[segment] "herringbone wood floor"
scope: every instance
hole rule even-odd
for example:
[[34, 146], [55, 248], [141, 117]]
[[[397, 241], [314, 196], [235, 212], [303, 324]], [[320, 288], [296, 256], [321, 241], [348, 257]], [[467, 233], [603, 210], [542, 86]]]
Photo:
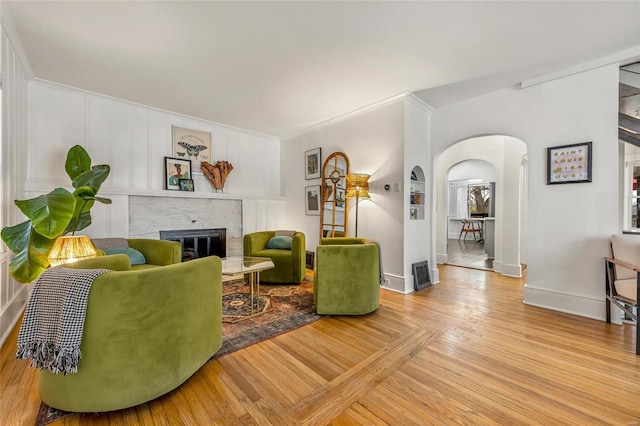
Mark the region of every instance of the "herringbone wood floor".
[[[56, 424], [144, 425], [347, 424], [503, 424], [582, 425], [597, 424], [640, 425], [640, 357], [634, 355], [634, 335], [632, 325], [620, 326], [523, 305], [523, 280], [503, 277], [491, 272], [445, 266], [441, 268], [441, 283], [413, 295], [401, 295], [383, 290], [380, 310], [364, 317], [329, 317], [291, 332], [209, 362], [176, 391], [141, 406], [112, 413], [73, 415]], [[1, 350], [2, 399], [0, 424], [32, 426], [39, 406], [34, 370], [26, 368], [27, 362], [14, 360], [17, 329]]]

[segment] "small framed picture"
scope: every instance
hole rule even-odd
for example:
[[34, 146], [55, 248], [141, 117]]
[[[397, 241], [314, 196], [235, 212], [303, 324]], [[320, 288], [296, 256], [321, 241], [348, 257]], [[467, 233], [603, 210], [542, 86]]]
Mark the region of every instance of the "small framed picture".
[[305, 187], [305, 215], [320, 215], [320, 196], [321, 186], [319, 185]]
[[193, 192], [194, 190], [194, 181], [191, 179], [179, 179], [179, 186], [181, 191], [189, 191]]
[[183, 159], [169, 157], [165, 157], [165, 189], [170, 190], [181, 190], [180, 181], [181, 180], [191, 179], [191, 161]]
[[586, 142], [584, 143], [574, 144], [547, 148], [547, 184], [579, 183], [592, 181], [592, 142]]
[[317, 148], [305, 152], [305, 180], [320, 178], [320, 174], [321, 148]]

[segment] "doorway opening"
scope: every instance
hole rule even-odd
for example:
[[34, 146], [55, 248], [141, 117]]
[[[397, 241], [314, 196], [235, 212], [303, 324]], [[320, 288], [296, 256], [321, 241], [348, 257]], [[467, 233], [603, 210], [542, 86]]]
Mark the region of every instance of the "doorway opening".
[[437, 205], [445, 207], [436, 210], [436, 257], [438, 262], [467, 267], [490, 270], [512, 276], [522, 276], [523, 265], [526, 261], [527, 229], [526, 201], [527, 197], [526, 144], [520, 139], [502, 135], [491, 135], [465, 139], [449, 147], [439, 155], [436, 164]]
[[447, 178], [448, 197], [447, 228], [447, 243], [448, 263], [457, 266], [463, 266], [481, 269], [493, 270], [494, 227], [489, 222], [495, 218], [495, 166], [484, 160], [472, 159], [462, 161], [450, 169]]

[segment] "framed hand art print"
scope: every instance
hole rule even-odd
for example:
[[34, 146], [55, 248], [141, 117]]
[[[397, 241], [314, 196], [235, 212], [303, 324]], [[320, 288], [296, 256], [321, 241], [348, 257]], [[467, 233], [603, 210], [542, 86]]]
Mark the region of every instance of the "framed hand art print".
[[574, 144], [547, 148], [547, 184], [579, 183], [592, 181], [592, 142], [586, 142], [584, 143]]
[[305, 180], [320, 178], [320, 174], [321, 148], [317, 148], [305, 152]]
[[180, 181], [183, 180], [191, 179], [191, 161], [183, 159], [169, 157], [165, 157], [165, 189], [170, 190], [181, 190]]

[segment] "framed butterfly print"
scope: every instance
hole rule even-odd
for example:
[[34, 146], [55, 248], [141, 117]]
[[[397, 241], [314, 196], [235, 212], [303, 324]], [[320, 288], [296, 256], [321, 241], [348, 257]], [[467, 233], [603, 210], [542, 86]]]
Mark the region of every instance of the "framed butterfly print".
[[211, 133], [207, 132], [183, 128], [176, 126], [172, 126], [172, 137], [173, 157], [191, 161], [193, 174], [202, 174], [200, 165], [202, 161], [211, 162], [212, 154], [211, 137]]

